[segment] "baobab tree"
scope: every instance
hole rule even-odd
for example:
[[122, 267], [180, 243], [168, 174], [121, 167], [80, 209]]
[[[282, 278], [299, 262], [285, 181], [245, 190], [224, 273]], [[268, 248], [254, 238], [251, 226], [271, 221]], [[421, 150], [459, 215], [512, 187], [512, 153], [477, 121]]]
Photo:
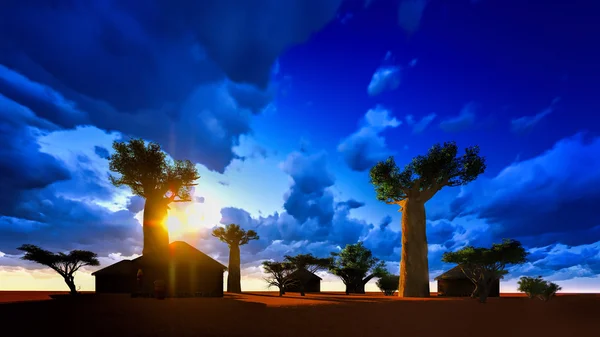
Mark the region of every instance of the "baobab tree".
[[258, 240], [259, 238], [258, 234], [253, 230], [246, 231], [236, 224], [230, 224], [224, 227], [220, 227], [216, 228], [212, 231], [212, 235], [228, 245], [230, 250], [227, 283], [227, 291], [234, 293], [241, 293], [240, 246], [248, 244], [252, 240]]
[[143, 218], [143, 227], [144, 243], [143, 252], [145, 256], [152, 255], [153, 257], [166, 256], [169, 242], [168, 228], [164, 224], [170, 204], [174, 202], [191, 202], [191, 188], [200, 177], [193, 163], [188, 160], [179, 160], [169, 161], [159, 144], [151, 142], [146, 145], [143, 139], [132, 139], [127, 142], [113, 142], [113, 148], [116, 152], [109, 157], [109, 169], [119, 174], [118, 176], [109, 175], [110, 182], [116, 186], [127, 186], [131, 189], [132, 193], [145, 199]]
[[332, 257], [332, 263], [329, 267], [329, 271], [333, 274], [341, 278], [346, 287], [346, 294], [355, 293], [365, 294], [365, 285], [372, 279], [376, 277], [382, 277], [388, 273], [383, 262], [373, 256], [371, 251], [362, 244], [362, 241], [355, 244], [349, 244], [339, 252], [331, 253]]
[[25, 252], [25, 254], [21, 259], [34, 262], [48, 267], [52, 269], [62, 276], [70, 291], [70, 294], [77, 295], [78, 293], [74, 280], [74, 275], [81, 267], [88, 266], [97, 266], [100, 264], [97, 258], [97, 254], [90, 251], [80, 250], [74, 250], [66, 254], [61, 252], [55, 253], [45, 250], [35, 245], [29, 244], [25, 244], [17, 248], [17, 249]]
[[466, 148], [462, 156], [457, 157], [458, 149], [454, 142], [447, 142], [442, 145], [438, 144], [434, 145], [425, 156], [417, 156], [401, 171], [392, 157], [378, 163], [370, 170], [371, 182], [374, 186], [378, 200], [391, 204], [399, 206], [402, 213], [401, 227], [402, 233], [402, 248], [400, 266], [400, 280], [398, 296], [403, 297], [429, 297], [428, 245], [427, 244], [425, 203], [443, 188], [464, 185], [476, 179], [486, 168], [485, 159], [479, 156], [479, 147], [475, 146]]

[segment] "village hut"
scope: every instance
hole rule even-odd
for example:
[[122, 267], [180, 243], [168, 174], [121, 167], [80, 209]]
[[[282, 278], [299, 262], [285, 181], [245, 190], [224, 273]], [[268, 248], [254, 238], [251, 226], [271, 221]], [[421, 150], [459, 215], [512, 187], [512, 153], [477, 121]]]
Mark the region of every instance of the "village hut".
[[289, 277], [297, 282], [292, 282], [292, 284], [286, 287], [285, 292], [301, 292], [301, 281], [304, 281], [305, 287], [304, 292], [309, 293], [316, 293], [320, 292], [320, 286], [321, 278], [315, 274], [305, 269], [299, 269], [292, 273]]
[[[438, 284], [438, 296], [459, 297], [464, 297], [471, 296], [476, 287], [470, 279], [469, 280], [458, 265], [435, 278]], [[496, 280], [492, 285], [490, 290], [489, 297], [500, 297], [500, 281]]]
[[226, 267], [197, 249], [182, 241], [175, 241], [170, 244], [167, 254], [161, 259], [150, 258], [144, 255], [132, 260], [124, 260], [92, 273], [95, 277], [96, 293], [125, 293], [152, 294], [154, 290], [154, 281], [161, 280], [165, 283], [167, 294], [171, 296], [223, 296], [223, 275]]

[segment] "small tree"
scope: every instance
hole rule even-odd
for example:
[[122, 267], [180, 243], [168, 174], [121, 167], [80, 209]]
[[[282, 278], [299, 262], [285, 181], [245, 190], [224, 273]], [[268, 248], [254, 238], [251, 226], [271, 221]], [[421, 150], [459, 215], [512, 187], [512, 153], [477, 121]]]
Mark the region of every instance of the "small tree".
[[396, 275], [387, 274], [382, 276], [377, 280], [376, 284], [381, 291], [387, 296], [392, 296], [398, 290], [399, 284], [399, 277], [400, 276]]
[[234, 293], [241, 293], [241, 273], [240, 246], [248, 244], [252, 240], [258, 240], [259, 238], [258, 234], [253, 230], [246, 231], [236, 224], [230, 224], [226, 226], [216, 228], [212, 231], [212, 235], [228, 245], [230, 250], [227, 285], [227, 291]]
[[493, 244], [491, 248], [476, 248], [472, 246], [465, 247], [455, 252], [445, 252], [441, 261], [448, 263], [457, 263], [465, 276], [474, 283], [475, 287], [473, 295], [478, 294], [481, 303], [485, 303], [493, 282], [502, 278], [508, 273], [505, 269], [508, 264], [521, 264], [526, 262], [527, 253], [519, 241], [509, 239], [505, 239], [501, 244]]
[[[332, 262], [330, 258], [318, 258], [310, 254], [300, 254], [293, 256], [285, 255], [285, 262], [289, 263], [294, 267], [295, 271], [307, 271], [311, 273], [316, 273], [317, 271], [324, 270], [328, 269]], [[301, 276], [297, 278], [300, 288], [301, 296], [305, 296], [305, 291], [307, 279]]]
[[551, 299], [555, 295], [557, 291], [561, 290], [562, 288], [556, 284], [545, 280], [540, 276], [535, 278], [529, 277], [521, 277], [518, 283], [519, 286], [517, 290], [525, 293], [528, 297], [532, 299], [536, 297], [542, 300], [547, 301]]
[[143, 254], [148, 255], [157, 252], [159, 257], [167, 252], [169, 241], [168, 231], [165, 222], [170, 203], [177, 202], [191, 202], [191, 188], [200, 177], [193, 163], [189, 161], [176, 160], [172, 162], [168, 161], [165, 154], [157, 143], [150, 142], [147, 147], [143, 139], [132, 139], [127, 142], [113, 142], [115, 153], [109, 157], [109, 169], [120, 176], [109, 175], [109, 179], [115, 187], [127, 186], [131, 189], [132, 193], [145, 199], [143, 218], [143, 231], [144, 239]]
[[59, 253], [53, 253], [31, 244], [25, 244], [16, 249], [26, 252], [22, 259], [25, 260], [30, 261], [49, 267], [61, 275], [68, 286], [72, 295], [78, 294], [78, 292], [74, 282], [74, 275], [81, 267], [88, 266], [97, 266], [100, 264], [97, 258], [97, 254], [89, 251], [79, 250], [74, 250], [67, 254], [61, 252]]
[[331, 253], [332, 257], [332, 263], [329, 267], [329, 271], [335, 275], [341, 278], [346, 287], [346, 294], [353, 293], [365, 294], [365, 286], [373, 277], [380, 277], [386, 274], [384, 262], [372, 256], [372, 252], [364, 246], [362, 242], [354, 244], [349, 244], [339, 252], [335, 253]]
[[402, 237], [402, 248], [400, 266], [400, 283], [398, 292], [400, 297], [429, 297], [428, 245], [426, 235], [426, 224], [425, 203], [444, 187], [451, 187], [465, 185], [474, 180], [483, 173], [486, 167], [484, 158], [479, 156], [479, 150], [477, 146], [466, 148], [463, 155], [457, 157], [458, 151], [457, 145], [453, 142], [447, 142], [442, 145], [437, 144], [432, 147], [425, 156], [416, 156], [402, 171], [396, 164], [393, 157], [378, 163], [370, 170], [371, 183], [374, 185], [378, 200], [399, 206], [402, 213], [401, 229]]
[[264, 279], [268, 283], [269, 287], [273, 286], [278, 287], [279, 291], [279, 296], [285, 295], [285, 288], [292, 285], [296, 284], [298, 280], [290, 278], [290, 275], [294, 272], [295, 268], [291, 263], [287, 262], [283, 262], [263, 261], [262, 264], [264, 271], [268, 276]]

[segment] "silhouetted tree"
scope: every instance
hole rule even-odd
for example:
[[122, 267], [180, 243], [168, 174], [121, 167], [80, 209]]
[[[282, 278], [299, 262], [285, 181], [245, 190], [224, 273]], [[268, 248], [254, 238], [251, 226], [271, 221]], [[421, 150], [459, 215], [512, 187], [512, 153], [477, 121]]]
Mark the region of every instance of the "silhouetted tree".
[[290, 276], [295, 270], [294, 266], [288, 262], [283, 262], [263, 261], [262, 264], [265, 273], [270, 275], [264, 279], [270, 286], [274, 286], [278, 287], [279, 291], [279, 296], [285, 295], [285, 288], [292, 285], [296, 284], [297, 280], [290, 277]]
[[353, 293], [365, 294], [365, 286], [373, 277], [380, 277], [387, 274], [384, 262], [372, 256], [372, 252], [364, 246], [362, 242], [354, 244], [349, 244], [339, 252], [335, 252], [331, 253], [332, 257], [332, 263], [329, 267], [329, 271], [333, 274], [341, 278], [346, 287], [346, 294]]
[[557, 291], [561, 290], [562, 288], [556, 284], [545, 280], [540, 276], [535, 278], [531, 277], [521, 277], [518, 283], [519, 286], [517, 290], [526, 294], [530, 298], [534, 298], [536, 297], [542, 300], [547, 301], [551, 299], [555, 295]]
[[61, 252], [57, 253], [53, 253], [31, 244], [24, 244], [16, 249], [26, 252], [22, 259], [25, 260], [30, 261], [49, 267], [61, 275], [68, 286], [72, 295], [78, 294], [74, 281], [74, 275], [81, 267], [88, 266], [97, 266], [100, 264], [97, 258], [97, 254], [90, 251], [78, 250], [74, 250], [67, 254]]
[[[294, 266], [295, 271], [306, 271], [311, 273], [315, 273], [321, 270], [326, 270], [331, 265], [332, 261], [330, 258], [318, 258], [310, 254], [299, 254], [295, 256], [285, 255], [285, 262], [288, 262]], [[301, 296], [305, 296], [305, 291], [307, 279], [299, 275], [298, 280], [297, 278], [300, 288]]]
[[228, 245], [230, 250], [227, 285], [227, 291], [234, 293], [241, 293], [240, 246], [248, 244], [252, 240], [257, 240], [260, 238], [254, 230], [249, 230], [247, 231], [243, 229], [238, 225], [234, 224], [230, 224], [224, 227], [218, 227], [213, 230], [212, 235]]
[[392, 296], [398, 290], [399, 284], [399, 277], [400, 276], [396, 275], [387, 274], [382, 276], [377, 280], [376, 284], [381, 291], [387, 296]]
[[399, 206], [402, 213], [401, 231], [402, 235], [402, 249], [400, 267], [399, 297], [428, 297], [430, 293], [429, 286], [428, 251], [426, 232], [426, 222], [425, 203], [444, 187], [464, 185], [472, 181], [486, 169], [484, 158], [479, 156], [479, 150], [477, 146], [466, 148], [464, 155], [457, 157], [458, 148], [454, 142], [447, 142], [442, 145], [438, 144], [434, 145], [425, 156], [416, 156], [402, 171], [398, 168], [393, 157], [378, 163], [370, 170], [371, 183], [374, 185], [378, 200]]
[[505, 269], [508, 264], [521, 264], [526, 262], [527, 253], [519, 241], [509, 239], [505, 239], [501, 244], [493, 244], [491, 248], [476, 248], [472, 246], [465, 247], [455, 252], [445, 252], [441, 261], [448, 263], [456, 263], [460, 268], [468, 279], [476, 285], [473, 294], [478, 294], [480, 302], [484, 303], [488, 297], [491, 286], [495, 281], [501, 279], [508, 273]]
[[195, 181], [200, 177], [193, 163], [188, 160], [176, 160], [172, 162], [168, 160], [165, 154], [157, 143], [149, 142], [147, 147], [143, 139], [132, 139], [127, 142], [113, 142], [115, 153], [109, 157], [109, 167], [111, 171], [119, 173], [118, 177], [110, 175], [110, 180], [114, 186], [127, 186], [131, 189], [132, 193], [145, 199], [143, 222], [144, 245], [143, 250], [144, 255], [158, 252], [157, 256], [161, 256], [167, 252], [169, 241], [168, 230], [164, 222], [171, 202], [186, 202], [191, 201], [190, 193]]

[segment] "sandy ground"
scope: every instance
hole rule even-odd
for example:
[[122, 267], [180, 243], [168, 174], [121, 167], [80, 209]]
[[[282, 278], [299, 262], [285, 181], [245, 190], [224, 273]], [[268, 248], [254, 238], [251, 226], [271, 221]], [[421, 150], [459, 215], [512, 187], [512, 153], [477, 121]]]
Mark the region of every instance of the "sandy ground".
[[485, 304], [466, 298], [403, 299], [375, 294], [345, 296], [338, 293], [309, 294], [304, 298], [294, 294], [287, 294], [281, 299], [274, 293], [254, 292], [237, 295], [226, 294], [225, 298], [187, 298], [160, 300], [144, 298], [133, 299], [125, 295], [95, 295], [73, 300], [40, 300], [55, 292], [0, 292], [0, 314], [2, 325], [1, 335], [12, 336], [50, 335], [55, 336], [315, 336], [383, 336], [426, 337], [439, 335], [444, 337], [495, 336], [592, 336], [600, 330], [600, 294], [561, 295], [546, 303], [516, 295], [505, 294], [500, 298], [492, 298]]

